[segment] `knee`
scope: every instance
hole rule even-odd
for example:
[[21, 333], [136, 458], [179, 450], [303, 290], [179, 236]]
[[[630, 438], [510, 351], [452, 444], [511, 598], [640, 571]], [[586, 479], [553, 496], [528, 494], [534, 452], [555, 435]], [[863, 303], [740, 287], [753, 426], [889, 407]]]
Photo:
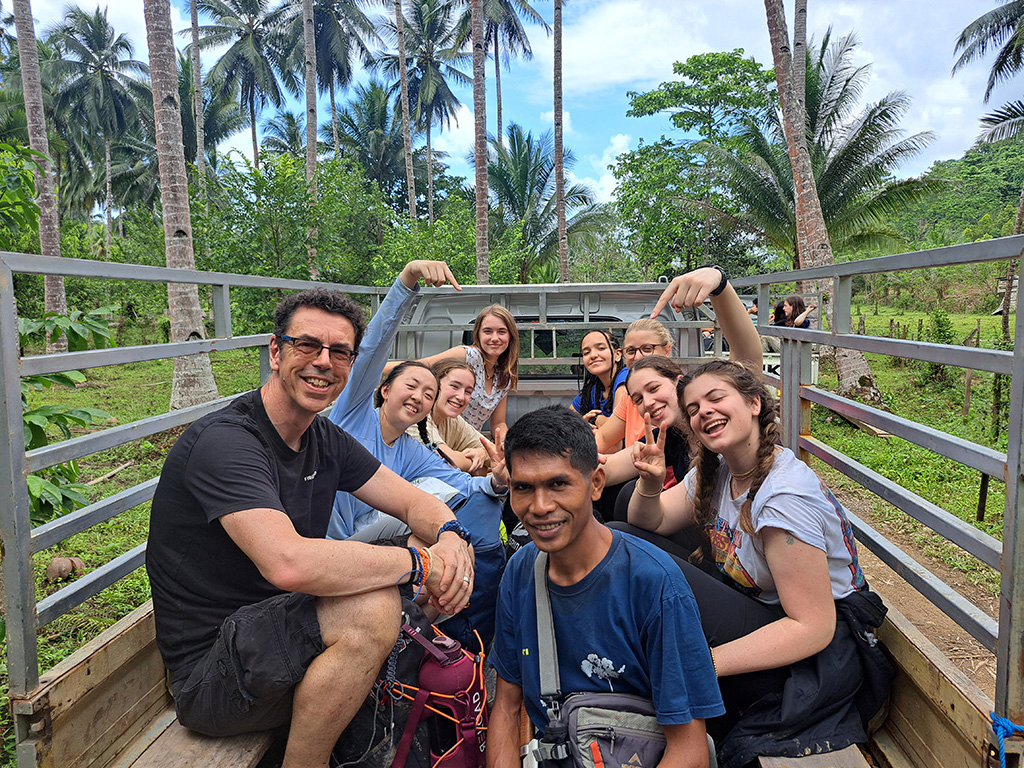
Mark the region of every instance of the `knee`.
[[394, 644], [400, 630], [402, 610], [401, 600], [397, 588], [386, 588], [363, 594], [338, 597], [320, 597], [317, 601], [317, 611], [323, 642], [329, 647], [339, 643], [357, 650], [371, 651], [375, 649], [384, 649], [386, 654]]

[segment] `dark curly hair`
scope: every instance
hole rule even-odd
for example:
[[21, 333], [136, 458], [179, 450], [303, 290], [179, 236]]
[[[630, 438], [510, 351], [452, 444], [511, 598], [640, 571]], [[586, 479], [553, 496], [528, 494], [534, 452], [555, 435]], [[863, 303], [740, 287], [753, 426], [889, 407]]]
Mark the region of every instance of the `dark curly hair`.
[[338, 291], [320, 287], [316, 287], [285, 296], [276, 306], [274, 318], [274, 335], [279, 338], [287, 333], [290, 323], [296, 311], [301, 308], [308, 307], [321, 310], [344, 318], [352, 324], [355, 333], [354, 348], [358, 350], [365, 331], [365, 323], [362, 309], [344, 294]]

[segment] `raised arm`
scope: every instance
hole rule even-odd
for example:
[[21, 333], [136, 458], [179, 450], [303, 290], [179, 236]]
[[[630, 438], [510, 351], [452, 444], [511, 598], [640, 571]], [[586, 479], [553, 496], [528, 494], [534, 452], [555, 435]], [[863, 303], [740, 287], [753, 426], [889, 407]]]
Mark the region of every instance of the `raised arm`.
[[760, 339], [751, 318], [732, 285], [726, 280], [722, 291], [717, 295], [711, 295], [724, 281], [724, 274], [714, 267], [704, 267], [674, 278], [659, 298], [651, 315], [655, 318], [667, 305], [678, 311], [684, 306], [691, 307], [699, 306], [709, 298], [724, 336], [730, 347], [730, 359], [746, 364], [756, 371], [762, 371], [763, 360]]
[[667, 430], [661, 430], [655, 440], [649, 416], [645, 416], [645, 442], [635, 442], [631, 450], [634, 467], [640, 476], [630, 500], [627, 515], [629, 523], [662, 535], [675, 533], [691, 524], [694, 518], [694, 507], [685, 483], [680, 482], [666, 491], [662, 491], [667, 470], [664, 449]]
[[798, 539], [788, 532], [778, 528], [763, 528], [762, 533], [765, 556], [786, 616], [738, 639], [713, 648], [714, 659], [720, 676], [730, 675], [780, 667], [811, 656], [827, 646], [835, 631], [836, 617], [826, 556], [824, 552]]
[[794, 318], [793, 323], [794, 327], [801, 327], [804, 322], [808, 320], [810, 315], [817, 307], [815, 304], [809, 304], [806, 309]]

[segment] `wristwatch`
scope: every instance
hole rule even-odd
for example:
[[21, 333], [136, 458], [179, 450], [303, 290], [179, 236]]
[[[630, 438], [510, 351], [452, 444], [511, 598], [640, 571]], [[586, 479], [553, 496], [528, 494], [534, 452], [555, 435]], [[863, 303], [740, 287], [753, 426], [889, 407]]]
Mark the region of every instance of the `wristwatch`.
[[719, 296], [725, 289], [728, 284], [728, 279], [723, 267], [714, 264], [711, 268], [718, 270], [721, 276], [721, 279], [717, 287], [710, 292], [710, 296]]
[[461, 538], [469, 544], [470, 536], [468, 530], [456, 519], [448, 521], [441, 526], [436, 537], [439, 541], [441, 535], [446, 532], [454, 532]]

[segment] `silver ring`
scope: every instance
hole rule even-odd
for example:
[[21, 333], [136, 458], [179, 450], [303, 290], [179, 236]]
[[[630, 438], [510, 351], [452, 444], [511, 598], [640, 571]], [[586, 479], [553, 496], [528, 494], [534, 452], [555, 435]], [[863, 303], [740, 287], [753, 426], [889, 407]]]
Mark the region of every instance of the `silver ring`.
[[463, 580], [466, 584], [469, 584], [470, 582], [471, 581], [469, 577], [465, 576], [464, 575]]

